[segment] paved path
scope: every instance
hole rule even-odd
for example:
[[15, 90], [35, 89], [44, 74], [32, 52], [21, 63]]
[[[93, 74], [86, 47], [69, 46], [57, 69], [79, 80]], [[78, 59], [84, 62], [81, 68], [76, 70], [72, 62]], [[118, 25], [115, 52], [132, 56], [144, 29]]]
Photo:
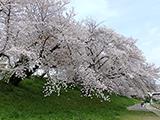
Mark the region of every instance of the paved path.
[[142, 106], [140, 105], [142, 104], [136, 104], [127, 108], [128, 110], [139, 111], [144, 111], [149, 112], [149, 110], [144, 106], [146, 105]]
[[160, 110], [154, 107], [148, 103], [144, 106], [148, 109], [148, 110], [154, 113], [160, 117]]
[[148, 103], [143, 106], [140, 105], [142, 104], [137, 104], [129, 107], [126, 109], [130, 110], [139, 111], [152, 112], [156, 114], [156, 115], [160, 117], [160, 110], [155, 108]]

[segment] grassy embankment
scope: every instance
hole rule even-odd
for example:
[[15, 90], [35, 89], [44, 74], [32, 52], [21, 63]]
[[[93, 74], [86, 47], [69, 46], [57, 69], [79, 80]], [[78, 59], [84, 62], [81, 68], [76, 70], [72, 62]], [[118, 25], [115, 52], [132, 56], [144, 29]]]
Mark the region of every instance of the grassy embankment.
[[26, 80], [21, 83], [19, 87], [16, 87], [0, 82], [0, 120], [160, 120], [160, 119], [155, 116], [155, 115], [151, 113], [139, 112], [128, 111], [127, 112], [126, 107], [133, 104], [137, 102], [137, 101], [133, 99], [129, 99], [125, 97], [115, 96], [116, 95], [111, 96], [111, 102], [100, 102], [100, 100], [96, 98], [92, 99], [84, 97], [80, 97], [80, 92], [77, 90], [68, 90], [68, 92], [62, 92], [60, 96], [55, 95], [54, 93], [51, 97], [44, 98], [42, 92], [42, 85], [43, 85], [42, 81], [38, 79], [33, 79], [35, 80]]

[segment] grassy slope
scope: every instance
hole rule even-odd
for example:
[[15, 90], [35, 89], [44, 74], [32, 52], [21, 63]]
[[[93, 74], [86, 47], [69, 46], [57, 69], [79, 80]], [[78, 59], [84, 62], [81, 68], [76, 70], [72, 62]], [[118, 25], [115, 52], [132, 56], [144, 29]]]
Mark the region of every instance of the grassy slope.
[[[137, 115], [140, 118], [140, 117], [146, 115], [144, 116], [149, 116], [153, 118], [148, 120], [159, 120], [154, 115], [150, 113], [146, 113], [130, 112], [126, 110], [126, 106], [133, 104], [137, 101], [123, 97], [116, 96], [112, 96], [112, 101], [110, 102], [100, 102], [100, 100], [95, 98], [91, 100], [91, 99], [84, 97], [80, 97], [80, 92], [77, 90], [70, 90], [66, 93], [67, 92], [64, 92], [59, 96], [54, 95], [54, 94], [50, 97], [44, 98], [42, 92], [41, 93], [42, 87], [42, 83], [40, 80], [36, 79], [34, 80], [29, 80], [23, 81], [19, 87], [16, 87], [10, 86], [2, 82], [0, 82], [0, 120], [119, 120], [135, 120], [134, 117], [135, 116], [137, 117], [136, 120], [142, 120], [144, 119], [138, 119]], [[131, 119], [125, 119], [127, 118], [125, 117], [129, 118]]]

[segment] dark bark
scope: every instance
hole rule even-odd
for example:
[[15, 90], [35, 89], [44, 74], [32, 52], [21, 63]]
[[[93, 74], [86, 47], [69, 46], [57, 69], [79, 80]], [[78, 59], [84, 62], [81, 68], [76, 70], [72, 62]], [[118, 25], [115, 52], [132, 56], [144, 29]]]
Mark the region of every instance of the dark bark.
[[15, 73], [10, 77], [9, 82], [9, 84], [11, 84], [15, 86], [19, 86], [18, 85], [22, 80], [22, 78], [21, 77], [17, 77]]
[[52, 52], [56, 50], [56, 49], [60, 49], [60, 44], [58, 44], [49, 51]]
[[[23, 79], [22, 77], [17, 77], [15, 72], [10, 78], [9, 81], [9, 83], [15, 86], [18, 86], [19, 84]], [[28, 68], [24, 70], [25, 75], [26, 73], [26, 78], [28, 78], [40, 67], [37, 65], [36, 64], [32, 71], [28, 69]]]
[[44, 76], [48, 73], [44, 72], [40, 77], [40, 78], [44, 78]]

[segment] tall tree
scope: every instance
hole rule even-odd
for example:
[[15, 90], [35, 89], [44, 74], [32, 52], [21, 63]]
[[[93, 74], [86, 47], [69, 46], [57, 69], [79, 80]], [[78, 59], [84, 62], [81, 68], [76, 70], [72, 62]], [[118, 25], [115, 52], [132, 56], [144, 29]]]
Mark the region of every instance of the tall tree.
[[105, 100], [109, 100], [109, 96], [104, 94], [107, 92], [115, 92], [123, 95], [130, 96], [134, 94], [142, 98], [149, 91], [154, 91], [154, 80], [159, 78], [159, 68], [157, 68], [153, 65], [149, 65], [146, 61], [141, 51], [137, 48], [135, 39], [131, 38], [127, 38], [104, 26], [102, 26], [91, 20], [80, 23], [74, 20], [75, 13], [72, 9], [67, 9], [68, 1], [64, 0], [0, 0], [0, 26], [3, 26], [0, 30], [1, 37], [0, 38], [0, 55], [1, 61], [7, 62], [6, 70], [2, 69], [10, 75], [8, 82], [17, 86], [21, 80], [32, 75], [39, 69], [44, 70], [47, 77], [46, 83], [44, 88], [44, 92], [46, 96], [50, 95], [52, 92], [56, 92], [60, 93], [61, 88], [66, 88], [70, 86], [79, 86], [82, 93], [86, 96], [90, 96], [95, 95]]

